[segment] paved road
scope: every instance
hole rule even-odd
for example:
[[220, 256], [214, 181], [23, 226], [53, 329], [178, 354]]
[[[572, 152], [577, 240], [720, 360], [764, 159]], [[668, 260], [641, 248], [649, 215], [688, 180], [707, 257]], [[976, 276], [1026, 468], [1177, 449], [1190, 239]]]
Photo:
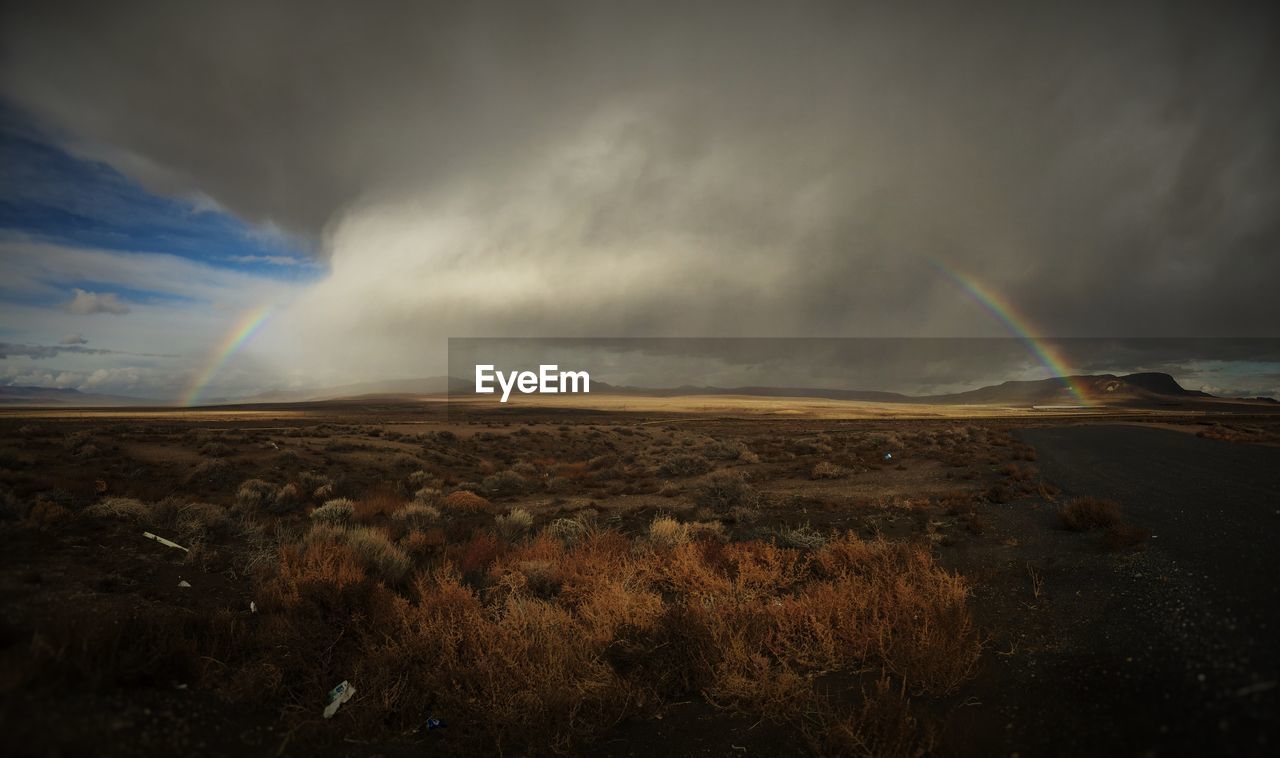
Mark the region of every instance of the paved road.
[[1090, 495], [1119, 501], [1128, 520], [1155, 533], [1152, 544], [1186, 568], [1200, 572], [1211, 590], [1222, 598], [1228, 610], [1274, 629], [1280, 639], [1280, 562], [1280, 448], [1203, 439], [1187, 433], [1146, 427], [1117, 425], [1065, 427], [1023, 430], [1019, 436], [1037, 449], [1042, 475], [1071, 495]]
[[[1069, 497], [1087, 495], [1119, 501], [1127, 520], [1154, 533], [1147, 549], [1145, 568], [1133, 578], [1148, 585], [1136, 592], [1121, 590], [1096, 623], [1097, 634], [1077, 637], [1077, 649], [1088, 653], [1077, 661], [1083, 672], [1105, 655], [1125, 661], [1145, 685], [1126, 691], [1113, 675], [1097, 674], [1095, 685], [1117, 696], [1116, 727], [1129, 729], [1135, 742], [1115, 742], [1099, 754], [1125, 753], [1119, 746], [1145, 744], [1156, 754], [1195, 755], [1273, 755], [1280, 738], [1280, 563], [1280, 448], [1207, 440], [1186, 433], [1147, 427], [1115, 425], [1026, 429], [1016, 434], [1036, 449], [1041, 474]], [[1091, 646], [1083, 641], [1096, 636], [1103, 642]]]

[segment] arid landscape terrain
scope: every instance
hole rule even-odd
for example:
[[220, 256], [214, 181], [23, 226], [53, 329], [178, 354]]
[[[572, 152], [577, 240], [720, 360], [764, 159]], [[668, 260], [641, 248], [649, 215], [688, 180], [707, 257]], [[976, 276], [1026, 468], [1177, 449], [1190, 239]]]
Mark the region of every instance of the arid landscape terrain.
[[[397, 396], [340, 401], [213, 409], [0, 410], [3, 710], [7, 746], [17, 754], [352, 754], [819, 755], [1269, 754], [1277, 731], [1274, 578], [1280, 492], [1280, 416], [1176, 411], [1062, 413], [949, 411], [932, 418], [837, 417], [700, 411], [682, 402], [636, 412], [524, 406], [516, 413]], [[345, 680], [354, 692], [326, 719], [331, 690]]]

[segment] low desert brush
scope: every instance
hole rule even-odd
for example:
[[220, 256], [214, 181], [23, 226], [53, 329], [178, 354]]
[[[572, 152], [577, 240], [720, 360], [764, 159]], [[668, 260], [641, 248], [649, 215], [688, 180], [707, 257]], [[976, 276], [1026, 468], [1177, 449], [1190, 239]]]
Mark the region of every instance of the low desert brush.
[[508, 514], [498, 516], [495, 520], [495, 526], [505, 539], [513, 540], [527, 533], [534, 523], [534, 519], [531, 513], [521, 508], [513, 508]]
[[1060, 521], [1064, 528], [1074, 531], [1085, 531], [1095, 528], [1104, 528], [1113, 526], [1122, 522], [1119, 506], [1116, 502], [1088, 497], [1072, 499], [1064, 505], [1059, 512]]
[[85, 508], [83, 513], [88, 516], [109, 518], [143, 523], [150, 517], [151, 509], [149, 505], [138, 500], [130, 498], [114, 497], [104, 499]]
[[475, 513], [488, 511], [491, 507], [490, 501], [472, 492], [465, 490], [458, 490], [444, 497], [440, 502], [442, 508], [453, 511]]
[[402, 506], [391, 514], [393, 519], [404, 524], [409, 530], [424, 530], [440, 521], [441, 514], [439, 509], [431, 505], [416, 502]]
[[697, 505], [719, 511], [727, 511], [734, 507], [757, 507], [760, 501], [759, 493], [747, 481], [744, 476], [736, 472], [716, 472], [700, 481], [694, 493], [694, 500]]
[[811, 470], [810, 477], [815, 480], [826, 479], [838, 479], [842, 478], [848, 474], [846, 470], [836, 465], [826, 461], [822, 461], [815, 464]]
[[352, 501], [345, 498], [331, 499], [310, 513], [311, 519], [316, 522], [339, 525], [348, 523], [353, 519], [355, 511]]
[[237, 490], [236, 499], [237, 506], [251, 510], [256, 510], [264, 508], [274, 500], [277, 490], [276, 486], [268, 482], [258, 479], [250, 479], [243, 482]]

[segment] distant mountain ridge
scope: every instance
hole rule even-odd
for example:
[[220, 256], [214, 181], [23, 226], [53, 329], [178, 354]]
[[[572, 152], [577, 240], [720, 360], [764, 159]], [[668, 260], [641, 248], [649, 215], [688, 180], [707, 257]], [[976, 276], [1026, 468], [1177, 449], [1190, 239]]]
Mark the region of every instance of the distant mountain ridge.
[[[1104, 405], [1174, 405], [1197, 401], [1276, 402], [1269, 398], [1218, 398], [1207, 393], [1182, 387], [1171, 374], [1156, 372], [1141, 372], [1119, 376], [1110, 374], [1047, 378], [1040, 380], [1014, 380], [961, 392], [920, 396], [885, 391], [757, 386], [650, 388], [619, 386], [593, 380], [592, 393], [633, 395], [653, 397], [720, 396], [790, 397], [909, 404], [1001, 405], [1077, 405], [1085, 402]], [[242, 398], [210, 398], [202, 405], [237, 405], [316, 402], [375, 396], [407, 396], [440, 395], [446, 392], [470, 393], [473, 385], [469, 381], [455, 377], [440, 376], [357, 383], [322, 389], [270, 391]], [[76, 390], [0, 385], [0, 405], [131, 406], [164, 404], [136, 398], [82, 393]], [[1082, 389], [1085, 400], [1075, 394], [1073, 387]]]
[[70, 388], [54, 388], [23, 386], [0, 386], [0, 405], [36, 405], [109, 406], [137, 406], [153, 404], [150, 400], [106, 394], [86, 393]]
[[682, 387], [656, 390], [628, 387], [615, 387], [602, 383], [593, 383], [604, 392], [657, 396], [710, 395], [736, 395], [778, 397], [811, 397], [841, 400], [914, 404], [972, 404], [977, 405], [1006, 404], [1078, 404], [1084, 401], [1073, 393], [1072, 387], [1080, 387], [1089, 401], [1103, 403], [1130, 400], [1153, 400], [1183, 398], [1214, 398], [1206, 392], [1185, 389], [1169, 373], [1143, 372], [1120, 376], [1111, 374], [1056, 377], [1039, 380], [1014, 380], [962, 392], [926, 395], [912, 395], [884, 391], [746, 386], [742, 387]]

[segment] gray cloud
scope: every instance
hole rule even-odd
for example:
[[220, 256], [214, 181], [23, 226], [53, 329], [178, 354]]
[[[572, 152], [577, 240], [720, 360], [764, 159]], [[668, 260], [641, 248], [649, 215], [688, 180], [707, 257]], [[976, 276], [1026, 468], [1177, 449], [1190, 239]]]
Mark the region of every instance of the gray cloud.
[[238, 215], [317, 237], [334, 273], [275, 326], [345, 341], [358, 356], [313, 350], [289, 360], [416, 369], [404, 346], [424, 334], [508, 334], [999, 335], [1001, 325], [927, 262], [940, 261], [1000, 292], [1039, 332], [1065, 336], [1274, 336], [1280, 302], [1271, 292], [1280, 276], [1280, 103], [1269, 91], [1280, 78], [1280, 27], [1274, 5], [1178, 3], [1069, 4], [421, 3], [310, 3], [234, 4], [13, 4], [4, 22], [6, 96], [159, 192], [207, 195]]
[[139, 357], [172, 358], [179, 356], [167, 354], [143, 353], [97, 348], [87, 348], [77, 344], [68, 344], [53, 345], [37, 345], [0, 342], [0, 359], [6, 359], [11, 356], [23, 356], [35, 359], [53, 358], [63, 353], [85, 355], [125, 355]]
[[130, 313], [130, 308], [113, 293], [94, 293], [75, 287], [73, 299], [67, 303], [65, 307], [68, 312], [79, 315], [98, 314], [106, 314], [121, 315]]
[[60, 344], [70, 346], [87, 344], [88, 340], [80, 334], [76, 333], [77, 334], [71, 334], [64, 336], [60, 342]]

